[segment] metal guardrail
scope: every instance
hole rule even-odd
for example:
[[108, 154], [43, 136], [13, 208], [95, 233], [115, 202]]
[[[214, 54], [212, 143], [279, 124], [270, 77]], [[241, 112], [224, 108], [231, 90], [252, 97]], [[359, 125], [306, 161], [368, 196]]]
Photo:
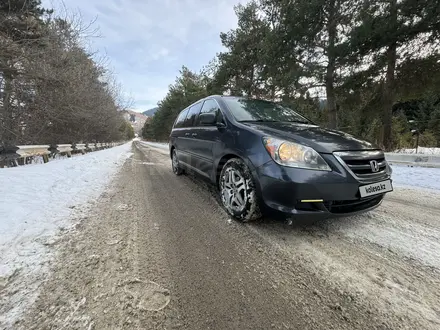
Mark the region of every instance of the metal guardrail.
[[37, 155], [49, 155], [50, 153], [49, 149], [50, 145], [26, 145], [22, 146], [19, 146], [17, 151], [15, 152], [18, 154], [22, 157], [34, 156]]
[[385, 157], [387, 161], [391, 164], [396, 163], [394, 164], [399, 164], [412, 166], [427, 167], [440, 167], [440, 155], [413, 154], [395, 153], [385, 153]]
[[121, 145], [125, 142], [108, 142], [106, 143], [93, 143], [71, 144], [45, 145], [25, 145], [6, 148], [0, 147], [0, 168], [21, 166], [36, 163], [46, 163], [53, 159], [64, 157], [72, 157], [72, 155], [81, 154], [105, 149]]

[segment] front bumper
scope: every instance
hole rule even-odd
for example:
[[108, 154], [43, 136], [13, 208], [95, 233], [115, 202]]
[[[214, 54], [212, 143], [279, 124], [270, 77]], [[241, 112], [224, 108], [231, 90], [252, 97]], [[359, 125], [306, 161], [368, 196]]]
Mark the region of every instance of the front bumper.
[[[339, 162], [331, 160], [328, 154], [329, 159], [325, 159], [332, 169], [332, 172], [293, 168], [281, 166], [271, 161], [256, 169], [255, 174], [260, 197], [266, 206], [281, 212], [299, 216], [309, 216], [315, 218], [324, 218], [351, 215], [368, 211], [375, 208], [381, 204], [384, 194], [361, 198], [358, 187], [369, 183], [357, 181]], [[388, 172], [385, 180], [390, 179], [391, 172]], [[305, 200], [309, 202], [300, 202]]]

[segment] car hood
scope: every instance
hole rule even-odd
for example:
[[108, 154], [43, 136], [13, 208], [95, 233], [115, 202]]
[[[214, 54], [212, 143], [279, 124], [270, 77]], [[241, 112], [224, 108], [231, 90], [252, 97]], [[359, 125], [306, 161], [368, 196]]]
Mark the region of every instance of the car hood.
[[311, 147], [321, 153], [331, 153], [335, 151], [349, 151], [380, 149], [376, 146], [368, 142], [358, 139], [351, 135], [340, 131], [322, 128], [318, 126], [314, 125], [294, 123], [279, 122], [257, 123], [245, 123], [245, 125], [260, 133], [262, 135], [267, 135], [296, 142]]

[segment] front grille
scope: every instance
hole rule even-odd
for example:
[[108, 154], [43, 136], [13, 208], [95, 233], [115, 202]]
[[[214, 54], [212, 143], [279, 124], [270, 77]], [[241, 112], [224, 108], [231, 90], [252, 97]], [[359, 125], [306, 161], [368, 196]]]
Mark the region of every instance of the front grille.
[[339, 214], [355, 212], [364, 210], [375, 206], [379, 204], [382, 200], [384, 195], [383, 194], [370, 197], [357, 200], [337, 201], [326, 201], [323, 203], [329, 212]]
[[350, 151], [348, 152], [335, 152], [334, 154], [338, 161], [357, 178], [363, 181], [370, 181], [375, 180], [384, 179], [388, 176], [386, 171], [387, 165], [383, 151]]

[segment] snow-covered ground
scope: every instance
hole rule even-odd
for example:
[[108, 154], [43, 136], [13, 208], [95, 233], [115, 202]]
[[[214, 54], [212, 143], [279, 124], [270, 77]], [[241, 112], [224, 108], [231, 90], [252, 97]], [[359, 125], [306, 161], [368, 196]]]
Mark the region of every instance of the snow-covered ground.
[[162, 149], [169, 149], [169, 144], [167, 143], [153, 142], [141, 141], [142, 144], [144, 144], [154, 147]]
[[[440, 148], [435, 148], [419, 147], [417, 150], [417, 154], [436, 155], [440, 155]], [[416, 153], [416, 149], [415, 148], [411, 149], [399, 149], [393, 152], [409, 154], [414, 154]]]
[[393, 172], [392, 176], [394, 185], [409, 187], [427, 188], [430, 189], [440, 190], [440, 168], [409, 167], [408, 166], [392, 165]]
[[[96, 198], [100, 195], [118, 169], [131, 155], [131, 142], [123, 145], [73, 158], [56, 160], [45, 164], [12, 168], [0, 169], [0, 292], [7, 287], [9, 283], [14, 282], [14, 287], [20, 291], [11, 298], [16, 300], [14, 310], [8, 310], [9, 320], [26, 307], [25, 303], [30, 303], [39, 284], [37, 280], [38, 274], [46, 269], [47, 264], [51, 259], [50, 247], [56, 240], [57, 234], [73, 225], [72, 217], [80, 212], [79, 207]], [[0, 310], [0, 327], [6, 319], [5, 311]], [[20, 280], [16, 281], [18, 276]]]

